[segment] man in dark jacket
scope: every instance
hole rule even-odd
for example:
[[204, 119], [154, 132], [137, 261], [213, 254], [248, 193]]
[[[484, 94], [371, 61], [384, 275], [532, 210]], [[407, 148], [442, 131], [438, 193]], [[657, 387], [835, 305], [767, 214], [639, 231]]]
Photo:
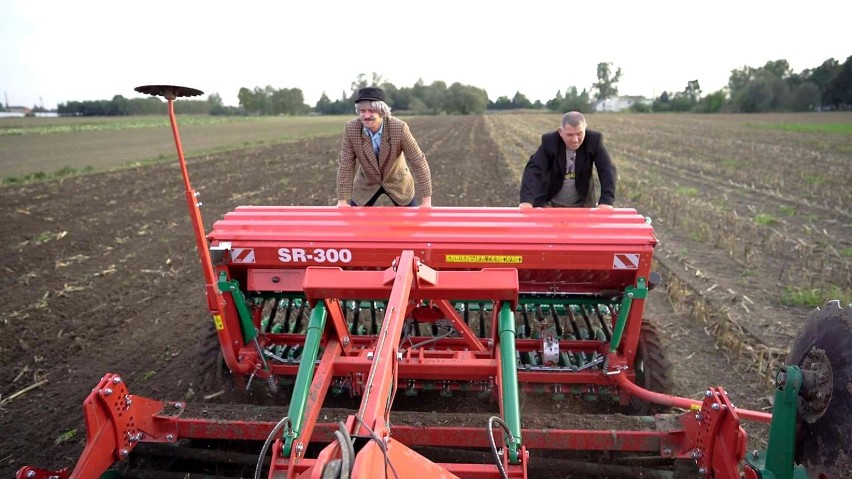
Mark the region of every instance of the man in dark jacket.
[[[520, 194], [520, 207], [590, 207], [613, 208], [615, 197], [616, 169], [603, 143], [602, 133], [586, 129], [586, 120], [580, 112], [572, 111], [562, 117], [561, 126], [557, 131], [543, 134], [539, 147], [529, 160], [523, 172]], [[601, 186], [600, 198], [596, 200], [592, 171], [593, 166], [596, 170]]]

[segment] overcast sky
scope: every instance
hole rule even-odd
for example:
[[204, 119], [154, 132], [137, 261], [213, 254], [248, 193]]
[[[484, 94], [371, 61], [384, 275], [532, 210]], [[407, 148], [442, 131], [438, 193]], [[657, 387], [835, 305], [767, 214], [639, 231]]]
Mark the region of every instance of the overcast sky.
[[132, 88], [146, 84], [177, 84], [219, 94], [228, 105], [236, 105], [239, 87], [301, 88], [307, 104], [313, 106], [324, 91], [335, 101], [359, 74], [375, 72], [398, 87], [412, 87], [417, 80], [455, 82], [485, 88], [491, 100], [521, 92], [531, 100], [547, 100], [569, 87], [592, 88], [598, 63], [609, 62], [623, 71], [618, 87], [620, 94], [653, 97], [664, 91], [683, 91], [688, 81], [697, 79], [705, 94], [724, 87], [732, 70], [746, 66], [759, 67], [772, 60], [786, 59], [795, 73], [833, 58], [842, 63], [852, 52], [852, 2], [839, 0], [595, 1], [404, 1], [256, 1], [228, 2], [187, 0], [87, 1], [0, 0], [0, 87], [9, 105], [53, 107], [66, 101], [111, 99], [117, 93], [129, 98], [139, 97]]

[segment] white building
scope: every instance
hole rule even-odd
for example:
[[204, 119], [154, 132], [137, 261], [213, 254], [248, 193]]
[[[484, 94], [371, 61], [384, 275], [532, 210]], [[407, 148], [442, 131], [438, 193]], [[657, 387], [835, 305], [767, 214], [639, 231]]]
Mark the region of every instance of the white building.
[[592, 110], [595, 112], [618, 112], [630, 109], [635, 104], [644, 104], [650, 107], [652, 105], [653, 101], [640, 96], [619, 96], [602, 100], [598, 100], [592, 103]]

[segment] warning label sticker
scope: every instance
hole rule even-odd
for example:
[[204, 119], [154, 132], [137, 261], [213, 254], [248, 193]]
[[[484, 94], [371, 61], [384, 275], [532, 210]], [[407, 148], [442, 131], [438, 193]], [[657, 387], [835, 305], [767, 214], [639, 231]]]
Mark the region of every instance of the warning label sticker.
[[519, 264], [523, 262], [523, 256], [497, 255], [455, 255], [447, 254], [444, 260], [449, 263], [492, 263], [505, 264], [509, 263], [514, 264]]
[[255, 263], [255, 254], [253, 248], [232, 248], [231, 253], [232, 263], [248, 264]]
[[615, 254], [613, 260], [613, 269], [638, 269], [639, 263], [639, 254], [634, 254], [627, 253], [625, 254]]

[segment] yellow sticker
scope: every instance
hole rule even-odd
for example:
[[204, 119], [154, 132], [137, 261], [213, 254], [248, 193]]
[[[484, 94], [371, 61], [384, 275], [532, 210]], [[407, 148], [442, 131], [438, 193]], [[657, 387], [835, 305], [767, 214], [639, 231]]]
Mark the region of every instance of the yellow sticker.
[[222, 319], [220, 315], [213, 315], [215, 326], [217, 330], [222, 330], [224, 329], [224, 325]]
[[517, 264], [522, 263], [522, 256], [492, 255], [446, 255], [445, 261], [449, 263], [513, 263]]

